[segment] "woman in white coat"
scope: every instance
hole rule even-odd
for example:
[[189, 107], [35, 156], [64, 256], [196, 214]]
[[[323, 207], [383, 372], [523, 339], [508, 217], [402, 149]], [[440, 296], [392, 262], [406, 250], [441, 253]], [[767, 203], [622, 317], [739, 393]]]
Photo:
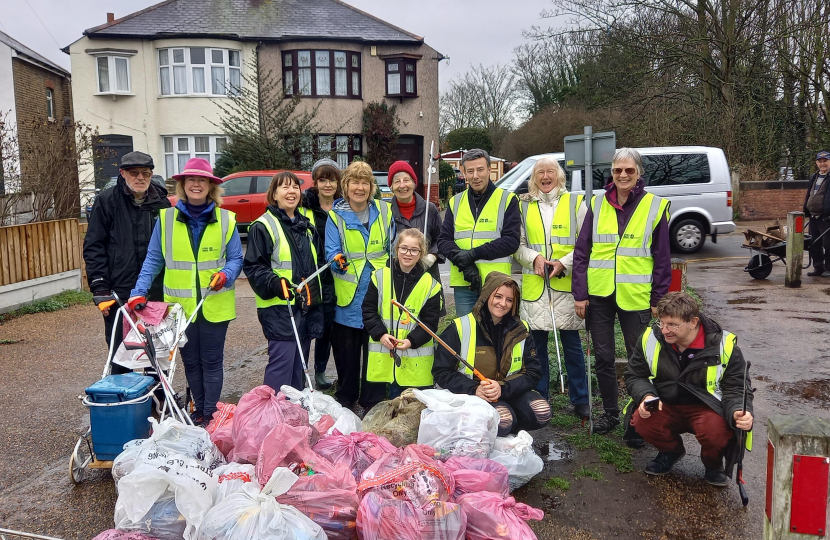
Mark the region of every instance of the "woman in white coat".
[[573, 252], [580, 226], [586, 213], [582, 195], [574, 195], [566, 191], [564, 171], [554, 158], [543, 158], [535, 163], [528, 185], [528, 193], [519, 197], [522, 216], [521, 244], [514, 257], [523, 268], [521, 318], [528, 322], [543, 368], [543, 375], [536, 390], [549, 400], [550, 368], [548, 349], [549, 333], [555, 331], [552, 310], [563, 350], [565, 367], [568, 377], [569, 398], [576, 416], [583, 418], [589, 415], [587, 378], [579, 330], [584, 328], [584, 321], [575, 314], [571, 289], [571, 272]]

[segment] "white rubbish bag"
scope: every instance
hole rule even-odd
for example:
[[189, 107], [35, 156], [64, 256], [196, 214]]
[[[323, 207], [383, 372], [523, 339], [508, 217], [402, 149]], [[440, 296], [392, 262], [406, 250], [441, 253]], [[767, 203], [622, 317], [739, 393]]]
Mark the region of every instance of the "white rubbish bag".
[[204, 518], [213, 505], [214, 496], [217, 485], [216, 476], [201, 463], [180, 454], [174, 454], [165, 459], [157, 459], [150, 463], [142, 463], [118, 482], [119, 493], [114, 512], [115, 529], [124, 531], [139, 532], [163, 540], [193, 540]]
[[280, 391], [291, 401], [309, 412], [309, 423], [313, 425], [324, 415], [328, 415], [335, 419], [335, 423], [325, 434], [331, 434], [335, 429], [344, 435], [362, 431], [362, 421], [355, 413], [339, 404], [334, 398], [319, 391], [312, 392], [307, 388], [302, 391], [296, 389], [288, 385], [282, 385]]
[[496, 438], [493, 449], [488, 458], [502, 464], [507, 468], [509, 474], [510, 490], [512, 491], [527, 484], [535, 475], [541, 472], [544, 467], [544, 462], [535, 452], [533, 448], [533, 437], [522, 429], [515, 437], [511, 435]]
[[[180, 320], [184, 320], [185, 315], [180, 304], [175, 303], [170, 305], [164, 318], [158, 325], [142, 324], [151, 334], [159, 366], [163, 370], [169, 369], [170, 365], [169, 356], [175, 342], [176, 336], [180, 331], [178, 327]], [[125, 344], [144, 344], [144, 335], [139, 335], [125, 320], [124, 325], [130, 329], [114, 354], [113, 362], [131, 370], [152, 367], [143, 350], [127, 350]], [[179, 347], [185, 346], [187, 338], [182, 334], [179, 341]]]
[[218, 504], [226, 497], [242, 490], [245, 484], [252, 483], [258, 486], [259, 484], [255, 472], [255, 465], [235, 463], [226, 464], [215, 469], [214, 473], [217, 478], [218, 485], [214, 499], [214, 504]]
[[124, 449], [113, 462], [112, 474], [117, 486], [119, 480], [135, 469], [139, 464], [152, 461], [157, 458], [167, 458], [176, 454], [180, 454], [195, 460], [206, 466], [209, 471], [226, 463], [224, 456], [211, 440], [207, 431], [201, 428], [188, 425], [169, 417], [159, 423], [156, 419], [151, 417], [151, 436], [146, 439], [137, 439], [130, 441], [124, 445]]
[[260, 492], [256, 483], [247, 483], [237, 492], [228, 496], [210, 510], [202, 523], [197, 536], [197, 540], [326, 540], [327, 536], [321, 527], [294, 507], [277, 502], [276, 497], [286, 493], [299, 478], [286, 468], [278, 467], [274, 471], [269, 480]]
[[470, 395], [455, 394], [447, 390], [419, 390], [415, 389], [413, 394], [428, 407], [422, 411], [417, 443], [431, 445], [437, 452], [440, 459], [445, 460], [452, 456], [464, 456], [476, 458], [486, 458], [489, 454], [497, 435], [499, 419], [498, 413], [494, 407], [479, 397]]

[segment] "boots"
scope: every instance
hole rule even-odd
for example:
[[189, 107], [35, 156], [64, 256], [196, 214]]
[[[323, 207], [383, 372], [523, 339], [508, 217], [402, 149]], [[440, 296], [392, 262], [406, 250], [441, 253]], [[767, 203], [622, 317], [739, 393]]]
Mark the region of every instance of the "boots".
[[315, 372], [315, 382], [319, 390], [325, 390], [331, 388], [334, 384], [329, 380], [327, 378], [324, 372]]

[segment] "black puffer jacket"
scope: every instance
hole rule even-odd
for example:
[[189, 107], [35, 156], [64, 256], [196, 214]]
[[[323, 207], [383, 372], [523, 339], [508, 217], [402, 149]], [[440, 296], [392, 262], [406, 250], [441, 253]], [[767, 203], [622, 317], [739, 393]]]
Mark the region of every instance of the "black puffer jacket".
[[[328, 212], [322, 209], [316, 188], [310, 188], [303, 193], [302, 206], [312, 211], [314, 218], [311, 223], [317, 230], [321, 238], [323, 243], [325, 243], [325, 236], [326, 224], [329, 217]], [[332, 272], [328, 269], [320, 275], [323, 285], [323, 302], [327, 311], [333, 311], [336, 304], [336, 299], [334, 289], [334, 282]], [[325, 252], [318, 252], [318, 258], [321, 260], [325, 259]]]
[[[813, 191], [817, 179], [820, 173], [817, 170], [810, 178], [808, 188], [805, 196], [803, 212], [810, 217], [811, 213], [807, 208], [807, 204]], [[825, 218], [830, 217], [830, 188], [827, 188], [823, 201], [823, 211], [819, 214], [812, 215], [815, 217]], [[825, 181], [830, 181], [830, 172], [826, 177]]]
[[[271, 269], [271, 256], [275, 246], [264, 224], [254, 222], [249, 229], [247, 248], [243, 268], [253, 290], [262, 299], [269, 300], [276, 297], [281, 288], [279, 278]], [[291, 250], [293, 269], [292, 284], [298, 284], [307, 276], [314, 272], [318, 266], [314, 264], [307, 232], [310, 229], [320, 265], [324, 262], [323, 242], [316, 229], [305, 216], [297, 213], [294, 220], [289, 219], [285, 212], [274, 206], [269, 206], [267, 210], [283, 228]], [[288, 306], [282, 302], [276, 305], [258, 309], [258, 317], [267, 340], [290, 341], [295, 340]], [[321, 337], [324, 323], [322, 305], [319, 304], [304, 311], [300, 308], [299, 301], [296, 297], [293, 302], [293, 313], [300, 339]], [[312, 286], [312, 296], [318, 296], [321, 292]]]
[[[374, 341], [379, 341], [384, 334], [393, 334], [392, 329], [387, 328], [378, 312], [379, 294], [376, 285], [370, 281], [362, 306], [364, 327]], [[408, 275], [402, 271], [396, 259], [393, 259], [392, 268], [393, 285], [395, 298], [402, 303], [406, 301], [415, 286], [424, 274], [424, 268], [417, 264]], [[435, 333], [437, 330], [441, 315], [443, 298], [440, 293], [428, 299], [420, 313], [417, 317]], [[407, 336], [411, 343], [411, 348], [419, 348], [430, 340], [431, 336], [418, 325]]]
[[[415, 193], [415, 209], [410, 220], [401, 215], [397, 199], [393, 197], [391, 205], [396, 235], [402, 231], [409, 228], [415, 228], [423, 232], [424, 228], [425, 216], [429, 221], [426, 233], [426, 239], [428, 243], [429, 249], [428, 253], [436, 256], [437, 261], [429, 270], [430, 275], [435, 279], [440, 282], [440, 274], [438, 264], [444, 262], [445, 258], [438, 253], [438, 237], [441, 231], [442, 221], [436, 206], [430, 202], [428, 216], [426, 211], [427, 203], [419, 194]], [[395, 240], [393, 237], [393, 246]]]
[[[632, 415], [647, 394], [655, 395], [668, 404], [678, 401], [685, 402], [684, 395], [690, 395], [722, 416], [737, 435], [733, 418], [734, 412], [742, 410], [743, 402], [745, 360], [739, 347], [735, 345], [728, 365], [720, 382], [722, 400], [718, 399], [707, 391], [707, 367], [720, 364], [720, 347], [723, 331], [715, 321], [701, 314], [700, 319], [705, 335], [705, 346], [681, 372], [678, 354], [665, 340], [660, 329], [652, 324], [652, 330], [660, 345], [656, 378], [652, 379], [649, 365], [643, 350], [642, 339], [638, 339], [636, 346], [624, 374], [625, 384], [632, 401], [626, 408], [626, 417], [623, 425], [628, 426]], [[734, 436], [726, 452], [728, 475], [734, 460], [734, 453], [737, 449]], [[753, 393], [747, 376], [747, 410], [752, 413]]]
[[[133, 202], [134, 198], [123, 177], [119, 175], [115, 186], [104, 190], [97, 196], [90, 215], [88, 229], [84, 239], [83, 252], [90, 290], [94, 293], [107, 293], [113, 289], [125, 302], [136, 282], [146, 256], [150, 238], [160, 210], [171, 206], [165, 189], [151, 182], [144, 200], [140, 207]], [[164, 274], [162, 270], [153, 282], [148, 294], [148, 300], [163, 300], [162, 282]]]

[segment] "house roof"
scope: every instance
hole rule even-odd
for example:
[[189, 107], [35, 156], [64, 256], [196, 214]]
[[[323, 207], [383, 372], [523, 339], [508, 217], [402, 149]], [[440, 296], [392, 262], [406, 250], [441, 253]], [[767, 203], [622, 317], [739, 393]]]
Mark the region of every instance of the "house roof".
[[371, 42], [421, 43], [424, 39], [338, 0], [168, 0], [103, 25], [88, 29], [83, 33], [89, 37], [158, 39], [168, 37], [222, 37], [247, 41], [253, 40], [272, 41], [308, 39], [341, 40]]
[[70, 72], [64, 68], [49, 60], [23, 44], [1, 31], [0, 32], [0, 42], [4, 43], [12, 49], [19, 55], [32, 62], [57, 72], [65, 77], [70, 77]]

